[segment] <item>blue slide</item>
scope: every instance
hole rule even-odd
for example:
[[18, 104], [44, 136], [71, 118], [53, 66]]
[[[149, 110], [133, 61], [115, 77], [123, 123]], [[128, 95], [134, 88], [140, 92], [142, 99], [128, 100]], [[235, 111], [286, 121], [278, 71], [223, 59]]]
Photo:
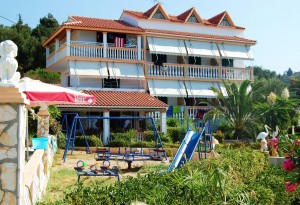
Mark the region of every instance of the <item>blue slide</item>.
[[191, 160], [196, 148], [199, 143], [201, 139], [201, 137], [205, 131], [205, 127], [202, 128], [204, 129], [200, 132], [202, 133], [196, 133], [192, 131], [188, 131], [185, 136], [174, 158], [167, 171], [171, 171], [176, 168], [179, 168], [182, 164], [186, 163], [186, 160], [190, 161]]

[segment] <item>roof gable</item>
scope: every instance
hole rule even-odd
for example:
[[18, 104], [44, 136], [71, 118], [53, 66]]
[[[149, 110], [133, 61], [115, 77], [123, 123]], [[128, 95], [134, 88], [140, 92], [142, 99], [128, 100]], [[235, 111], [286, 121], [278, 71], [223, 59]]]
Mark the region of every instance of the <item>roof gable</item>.
[[188, 20], [192, 17], [190, 16], [194, 16], [199, 23], [204, 23], [200, 16], [194, 7], [192, 7], [192, 8], [188, 10], [177, 16], [177, 18], [185, 22], [191, 22]]
[[148, 17], [148, 19], [153, 19], [153, 18], [158, 11], [160, 11], [164, 18], [169, 20], [170, 18], [169, 16], [165, 11], [160, 3], [157, 4], [148, 10], [149, 11], [144, 12], [144, 16]]
[[231, 27], [236, 27], [230, 16], [227, 11], [225, 11], [207, 20], [209, 21], [209, 22], [218, 26], [222, 26], [221, 24], [224, 19], [226, 19], [230, 26]]

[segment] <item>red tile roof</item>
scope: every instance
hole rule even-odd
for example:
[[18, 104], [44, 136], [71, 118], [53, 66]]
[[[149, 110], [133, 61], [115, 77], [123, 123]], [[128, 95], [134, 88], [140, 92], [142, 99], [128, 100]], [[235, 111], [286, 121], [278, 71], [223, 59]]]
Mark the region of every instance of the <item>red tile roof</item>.
[[95, 96], [96, 97], [96, 101], [94, 105], [91, 106], [110, 107], [123, 107], [142, 108], [164, 108], [168, 107], [168, 105], [156, 98], [147, 93], [141, 92], [131, 92], [111, 91], [84, 91], [84, 93]]
[[[156, 4], [156, 5], [149, 9], [148, 11], [144, 12], [135, 11], [129, 10], [124, 10], [123, 12], [136, 17], [139, 18], [145, 19], [149, 19], [149, 18], [153, 12], [159, 5], [160, 4]], [[225, 11], [211, 18], [206, 20], [201, 18], [202, 22], [206, 25], [211, 26], [217, 26], [224, 15], [229, 14]], [[193, 8], [190, 9], [177, 16], [174, 16], [169, 14], [169, 21], [185, 23], [186, 19], [192, 10], [193, 10], [197, 11]], [[245, 29], [242, 27], [233, 25], [232, 28], [233, 27], [237, 29]]]
[[185, 32], [181, 32], [164, 30], [152, 29], [145, 29], [146, 34], [158, 34], [175, 35], [189, 37], [193, 37], [206, 39], [213, 40], [219, 40], [228, 41], [241, 42], [253, 44], [257, 42], [256, 41], [235, 36], [222, 36], [216, 35], [204, 34]]
[[154, 9], [155, 11], [158, 6], [159, 8], [159, 4], [157, 4], [155, 5], [147, 11], [143, 13], [145, 17], [146, 16], [148, 18], [151, 16], [154, 11]]
[[213, 24], [218, 25], [220, 21], [226, 13], [226, 11], [223, 12], [207, 20], [209, 21], [209, 22]]
[[190, 9], [177, 16], [177, 18], [183, 21], [186, 21], [191, 12], [195, 9], [193, 8]]
[[128, 31], [132, 31], [143, 32], [143, 29], [131, 25], [123, 21], [119, 20], [114, 20], [95, 18], [86, 17], [74, 16], [73, 16], [68, 17], [74, 20], [73, 22], [67, 22], [63, 25], [70, 26], [84, 27], [95, 28], [110, 29], [114, 29]]

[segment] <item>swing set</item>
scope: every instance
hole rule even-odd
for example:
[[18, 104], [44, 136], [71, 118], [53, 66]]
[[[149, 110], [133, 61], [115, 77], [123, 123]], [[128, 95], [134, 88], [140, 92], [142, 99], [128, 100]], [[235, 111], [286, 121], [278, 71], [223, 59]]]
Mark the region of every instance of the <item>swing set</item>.
[[[95, 120], [149, 120], [151, 124], [154, 135], [155, 148], [152, 149], [152, 153], [147, 154], [143, 154], [142, 150], [138, 150], [140, 152], [132, 151], [131, 147], [129, 151], [127, 151], [126, 148], [124, 153], [121, 154], [120, 147], [118, 153], [111, 154], [110, 148], [104, 148], [98, 149], [96, 155], [95, 153], [95, 158], [97, 161], [114, 159], [121, 160], [128, 162], [128, 166], [132, 161], [156, 160], [160, 160], [167, 159], [160, 135], [159, 134], [153, 118], [151, 117], [134, 117], [130, 116], [124, 117], [112, 117], [94, 116], [90, 116], [82, 117], [77, 114], [79, 113], [63, 113], [62, 118], [62, 123], [65, 128], [63, 131], [67, 134], [67, 139], [64, 153], [63, 158], [64, 162], [65, 162], [69, 150], [71, 149], [71, 154], [73, 154], [74, 147], [77, 134], [80, 133], [84, 138], [86, 145], [86, 153], [91, 153], [86, 134], [82, 121]], [[71, 116], [72, 120], [71, 128], [69, 125], [68, 116]]]

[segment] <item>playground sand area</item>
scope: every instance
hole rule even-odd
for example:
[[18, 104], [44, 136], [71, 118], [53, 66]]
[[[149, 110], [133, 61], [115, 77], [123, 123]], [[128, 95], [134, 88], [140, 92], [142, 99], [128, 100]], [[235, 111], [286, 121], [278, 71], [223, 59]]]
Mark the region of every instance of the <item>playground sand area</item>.
[[[96, 164], [97, 167], [100, 167], [104, 161], [96, 161], [94, 157], [95, 153], [88, 154], [84, 151], [80, 151], [74, 150], [73, 154], [69, 151], [64, 163], [63, 158], [64, 150], [59, 149], [55, 155], [53, 163], [51, 170], [51, 174], [46, 193], [45, 197], [43, 197], [43, 201], [52, 202], [61, 199], [64, 195], [64, 191], [70, 190], [76, 188], [78, 184], [77, 181], [78, 178], [77, 171], [73, 168], [77, 166], [77, 162], [80, 160], [84, 161], [87, 165], [85, 168], [85, 170], [89, 171], [89, 167]], [[109, 168], [112, 168], [114, 166], [118, 166], [120, 170], [120, 180], [123, 181], [130, 177], [135, 177], [142, 176], [152, 171], [156, 171], [158, 172], [163, 171], [167, 169], [169, 165], [169, 160], [157, 161], [133, 161], [129, 170], [128, 165], [125, 161], [110, 160], [110, 164]], [[112, 176], [96, 177], [82, 176], [80, 179], [84, 186], [89, 186], [95, 183], [101, 184], [101, 186], [107, 186], [112, 185], [117, 182], [117, 177]]]
[[[72, 155], [69, 150], [69, 152], [64, 163], [63, 158], [63, 150], [58, 150], [58, 151], [55, 157], [54, 168], [57, 166], [60, 168], [65, 168], [73, 170], [75, 174], [76, 172], [73, 168], [77, 166], [77, 162], [80, 160], [84, 161], [87, 165], [85, 169], [88, 170], [91, 165], [95, 165], [98, 167], [102, 166], [103, 162], [104, 161], [96, 161], [94, 157], [95, 153], [88, 154], [84, 151], [79, 151], [75, 150]], [[154, 165], [153, 166], [161, 164], [165, 164], [167, 167], [169, 164], [169, 160], [157, 161], [148, 160], [140, 161], [133, 161], [129, 170], [128, 165], [128, 163], [122, 160], [109, 160], [110, 164], [109, 167], [112, 168], [113, 166], [117, 166], [121, 171], [120, 173], [122, 177], [127, 176], [136, 176], [138, 171], [142, 168], [142, 167]]]

